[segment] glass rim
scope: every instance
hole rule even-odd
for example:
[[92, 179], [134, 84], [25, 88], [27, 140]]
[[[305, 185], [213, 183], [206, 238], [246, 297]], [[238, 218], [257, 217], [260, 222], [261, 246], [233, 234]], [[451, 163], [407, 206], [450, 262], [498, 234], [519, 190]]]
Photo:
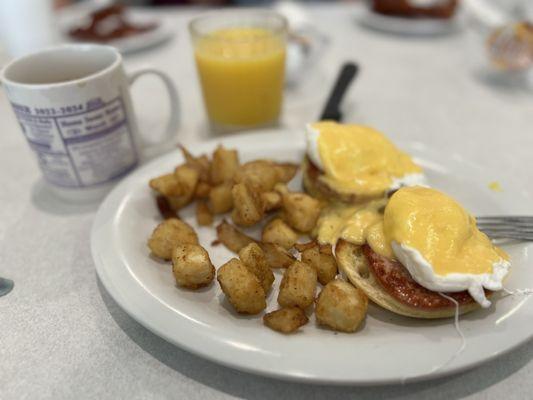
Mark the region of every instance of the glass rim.
[[223, 10], [210, 11], [208, 12], [193, 18], [188, 24], [189, 33], [193, 36], [204, 36], [206, 33], [199, 31], [197, 25], [207, 20], [220, 18], [224, 22], [224, 16], [228, 15], [232, 17], [243, 16], [255, 16], [260, 17], [264, 16], [273, 18], [279, 22], [279, 26], [267, 28], [277, 35], [287, 33], [289, 24], [287, 18], [281, 14], [275, 11], [267, 9], [227, 9]]

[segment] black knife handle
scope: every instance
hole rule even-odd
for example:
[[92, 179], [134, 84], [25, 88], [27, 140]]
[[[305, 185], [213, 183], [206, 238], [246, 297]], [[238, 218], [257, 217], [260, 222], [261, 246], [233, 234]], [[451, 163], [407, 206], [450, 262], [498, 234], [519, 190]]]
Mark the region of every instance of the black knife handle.
[[344, 96], [344, 95], [351, 83], [358, 73], [360, 67], [356, 64], [351, 62], [347, 62], [342, 67], [337, 79], [334, 87], [329, 97], [325, 107], [320, 117], [320, 120], [333, 120], [339, 122], [342, 120], [342, 114], [340, 110], [340, 105]]

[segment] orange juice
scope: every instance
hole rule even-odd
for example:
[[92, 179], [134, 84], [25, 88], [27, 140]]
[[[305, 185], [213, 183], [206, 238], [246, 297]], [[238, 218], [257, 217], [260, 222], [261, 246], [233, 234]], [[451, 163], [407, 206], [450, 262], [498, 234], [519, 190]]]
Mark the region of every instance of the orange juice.
[[214, 31], [197, 40], [195, 48], [195, 56], [202, 87], [204, 99], [209, 117], [216, 124], [225, 126], [244, 127], [267, 124], [276, 121], [280, 113], [284, 80], [285, 62], [285, 45], [283, 37], [263, 28], [227, 28]]

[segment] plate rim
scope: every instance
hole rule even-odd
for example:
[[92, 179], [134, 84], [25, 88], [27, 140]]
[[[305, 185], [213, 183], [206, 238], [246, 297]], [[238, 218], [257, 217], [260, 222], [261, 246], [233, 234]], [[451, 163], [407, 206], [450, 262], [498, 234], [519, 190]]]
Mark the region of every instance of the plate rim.
[[[124, 200], [129, 185], [136, 177], [175, 153], [171, 151], [157, 157], [134, 171], [116, 186], [106, 197], [97, 210], [90, 233], [91, 254], [93, 259], [98, 277], [108, 293], [124, 312], [145, 328], [166, 341], [190, 353], [223, 366], [249, 373], [287, 381], [311, 384], [322, 384], [342, 386], [369, 386], [401, 384], [431, 380], [457, 374], [491, 361], [514, 350], [533, 338], [533, 330], [524, 338], [504, 349], [490, 353], [483, 358], [450, 368], [444, 368], [436, 372], [420, 374], [406, 379], [394, 378], [359, 379], [355, 376], [349, 379], [342, 379], [316, 376], [313, 372], [309, 374], [280, 370], [268, 365], [262, 367], [244, 365], [238, 361], [238, 357], [226, 358], [210, 353], [207, 348], [179, 341], [167, 333], [158, 325], [157, 320], [154, 316], [135, 306], [134, 301], [123, 296], [112, 277], [107, 270], [106, 263], [101, 257], [101, 252], [98, 246], [98, 237], [101, 233], [100, 228], [105, 227], [112, 234], [112, 223], [119, 210], [115, 210], [110, 220], [108, 213], [111, 209], [116, 209], [122, 202], [112, 205], [115, 200]], [[230, 136], [210, 139], [196, 144], [204, 150], [219, 144], [231, 146], [245, 141], [274, 138], [278, 139], [283, 132], [294, 134], [295, 129], [282, 128], [257, 131], [251, 131]], [[146, 290], [139, 286], [152, 300], [158, 301]], [[297, 139], [293, 135], [294, 145], [298, 145]], [[128, 266], [124, 262], [124, 267], [129, 270]], [[137, 279], [130, 274], [131, 279]], [[304, 143], [302, 138], [300, 145]]]

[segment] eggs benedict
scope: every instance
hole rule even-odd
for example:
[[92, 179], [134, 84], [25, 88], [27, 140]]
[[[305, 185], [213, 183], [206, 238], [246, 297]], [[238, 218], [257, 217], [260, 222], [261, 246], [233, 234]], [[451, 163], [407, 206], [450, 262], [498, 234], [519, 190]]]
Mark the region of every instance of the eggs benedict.
[[[339, 235], [336, 247], [336, 257], [340, 268], [352, 283], [363, 290], [375, 303], [398, 314], [421, 318], [439, 318], [453, 316], [456, 310], [455, 301], [459, 306], [459, 313], [465, 313], [481, 307], [490, 307], [489, 298], [493, 291], [503, 290], [502, 283], [510, 268], [509, 256], [492, 243], [489, 238], [477, 228], [475, 219], [456, 201], [440, 191], [425, 187], [403, 187], [394, 193], [385, 207], [381, 219], [377, 214], [367, 220], [368, 224], [359, 224], [358, 235]], [[344, 228], [336, 231], [341, 232], [348, 226], [354, 226], [353, 215], [345, 218]], [[336, 240], [334, 235], [327, 237], [323, 234], [323, 239]], [[355, 221], [365, 219], [360, 216]]]
[[420, 167], [413, 162], [409, 155], [401, 151], [381, 133], [372, 128], [359, 125], [340, 124], [332, 121], [324, 121], [308, 125], [306, 129], [307, 149], [307, 155], [304, 161], [304, 186], [307, 192], [315, 197], [324, 198], [330, 201], [335, 200], [347, 203], [362, 203], [370, 200], [384, 198], [386, 194], [403, 186], [408, 185], [423, 184], [424, 176]]

